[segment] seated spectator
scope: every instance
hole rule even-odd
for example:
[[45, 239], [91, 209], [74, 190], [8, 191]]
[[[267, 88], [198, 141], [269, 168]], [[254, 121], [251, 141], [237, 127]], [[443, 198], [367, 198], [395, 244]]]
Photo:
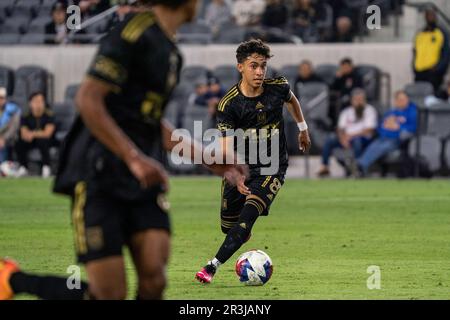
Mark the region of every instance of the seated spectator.
[[350, 58], [345, 58], [341, 60], [341, 61], [333, 83], [332, 82], [331, 89], [332, 100], [330, 104], [330, 109], [329, 116], [334, 125], [337, 119], [337, 115], [340, 109], [350, 104], [350, 94], [355, 88], [359, 88], [363, 87], [363, 82], [361, 77], [354, 71], [354, 67], [353, 62]]
[[353, 42], [354, 36], [353, 26], [352, 21], [349, 17], [345, 16], [342, 16], [337, 18], [336, 23], [336, 28], [335, 26], [334, 31], [331, 35], [327, 42], [338, 43], [349, 43]]
[[16, 104], [7, 101], [7, 92], [6, 88], [0, 87], [0, 163], [10, 159], [10, 155], [8, 153], [8, 148], [12, 146], [17, 136], [17, 131], [19, 126], [20, 120], [20, 108]]
[[394, 108], [384, 114], [380, 127], [378, 129], [378, 136], [365, 150], [356, 160], [356, 175], [365, 175], [372, 164], [382, 157], [395, 150], [400, 148], [402, 142], [410, 139], [415, 133], [417, 129], [417, 108], [415, 104], [409, 101], [407, 94], [403, 91], [399, 91], [395, 93]]
[[31, 149], [36, 148], [41, 152], [43, 166], [42, 169], [42, 176], [47, 177], [51, 175], [50, 164], [50, 147], [52, 146], [55, 129], [55, 122], [51, 111], [47, 109], [44, 95], [40, 92], [32, 94], [29, 99], [30, 112], [23, 116], [22, 115], [20, 126], [20, 138], [16, 146], [16, 150], [20, 166], [18, 172], [18, 176], [23, 176], [28, 174], [28, 153]]
[[230, 22], [232, 18], [230, 9], [227, 3], [223, 0], [214, 0], [208, 4], [206, 8], [205, 19], [206, 24], [210, 26], [213, 34], [217, 35], [219, 33], [221, 26], [226, 24]]
[[205, 77], [205, 79], [201, 78], [196, 81], [195, 86], [195, 92], [190, 96], [189, 100], [189, 104], [193, 104], [206, 107], [207, 105], [207, 99], [206, 97], [209, 90], [208, 81]]
[[73, 4], [79, 6], [81, 11], [82, 17], [83, 19], [94, 16], [103, 12], [111, 7], [110, 0], [72, 0]]
[[208, 93], [207, 92], [206, 97], [208, 108], [208, 113], [213, 121], [215, 127], [215, 121], [217, 106], [221, 99], [225, 96], [226, 92], [224, 88], [222, 86], [217, 78], [213, 77], [210, 77], [208, 83], [209, 84]]
[[[45, 43], [48, 44], [60, 44], [64, 43], [69, 32], [66, 24], [67, 16], [66, 9], [67, 11], [67, 5], [63, 2], [56, 2], [52, 8], [52, 22], [48, 23], [45, 27], [45, 33], [48, 38], [46, 38]], [[49, 35], [55, 35], [52, 39]]]
[[302, 83], [302, 84], [310, 82], [324, 82], [322, 81], [324, 80], [314, 73], [312, 62], [308, 60], [303, 60], [300, 64], [298, 68], [298, 74], [295, 83], [295, 89], [297, 86], [297, 84]]
[[450, 53], [448, 36], [445, 30], [437, 25], [437, 15], [433, 8], [425, 11], [426, 27], [417, 34], [414, 41], [414, 46], [413, 50], [414, 56], [413, 70], [415, 75], [415, 81], [425, 81], [431, 83], [436, 91], [438, 90], [442, 83], [450, 60]]
[[214, 77], [211, 77], [207, 79], [200, 79], [196, 84], [195, 93], [190, 97], [189, 102], [190, 104], [194, 104], [198, 106], [204, 106], [208, 111], [213, 126], [215, 123], [216, 108], [220, 100], [225, 95], [226, 91], [221, 85], [218, 79]]
[[[345, 149], [352, 149], [354, 158], [358, 158], [363, 152], [365, 148], [373, 138], [377, 124], [377, 113], [374, 107], [366, 103], [366, 95], [363, 89], [356, 88], [351, 92], [351, 106], [345, 109], [340, 113], [339, 118], [337, 132], [337, 136], [330, 137], [325, 144], [322, 153], [322, 165], [318, 173], [318, 177], [324, 177], [330, 175], [329, 166], [329, 159], [332, 154], [333, 150], [338, 148]], [[350, 168], [348, 163], [346, 168], [347, 174], [350, 174]]]
[[288, 19], [288, 9], [283, 0], [267, 0], [265, 10], [262, 16], [262, 25], [265, 27], [279, 28], [282, 29], [284, 28]]
[[300, 37], [304, 42], [317, 42], [319, 39], [319, 35], [318, 30], [315, 24], [316, 24], [318, 17], [318, 13], [316, 9], [313, 5], [312, 0], [296, 0], [294, 9], [292, 15], [293, 20], [292, 24], [292, 32], [296, 35]]
[[108, 25], [105, 30], [109, 30], [111, 29], [116, 25], [124, 20], [128, 13], [132, 12], [134, 8], [130, 5], [124, 4], [123, 5], [119, 5], [116, 11], [111, 18], [108, 23]]
[[236, 25], [244, 27], [250, 26], [254, 26], [259, 24], [261, 20], [261, 15], [263, 14], [265, 7], [265, 0], [237, 0], [233, 2], [232, 13], [233, 17], [235, 21]]

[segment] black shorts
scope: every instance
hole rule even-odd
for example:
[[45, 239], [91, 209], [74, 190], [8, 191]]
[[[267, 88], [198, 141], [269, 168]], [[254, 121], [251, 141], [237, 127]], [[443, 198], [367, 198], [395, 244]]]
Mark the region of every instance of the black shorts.
[[247, 201], [248, 202], [256, 206], [261, 216], [267, 216], [269, 213], [270, 207], [278, 192], [284, 183], [284, 174], [277, 174], [279, 175], [267, 176], [258, 175], [256, 176], [251, 176], [245, 183], [250, 190], [252, 195], [246, 196], [239, 192], [236, 187], [229, 184], [224, 179], [222, 183], [222, 188], [221, 209], [220, 213], [221, 217], [221, 228], [224, 233], [226, 233], [238, 222], [241, 211]]
[[129, 243], [131, 236], [139, 232], [150, 229], [163, 229], [170, 233], [170, 221], [168, 211], [169, 204], [165, 199], [165, 195], [160, 192], [160, 188], [155, 188], [148, 193], [150, 197], [140, 201], [128, 201], [100, 193], [91, 188], [84, 182], [79, 182], [76, 186], [72, 206], [72, 222], [74, 230], [76, 251], [79, 263], [83, 263], [111, 256], [122, 255], [122, 247]]

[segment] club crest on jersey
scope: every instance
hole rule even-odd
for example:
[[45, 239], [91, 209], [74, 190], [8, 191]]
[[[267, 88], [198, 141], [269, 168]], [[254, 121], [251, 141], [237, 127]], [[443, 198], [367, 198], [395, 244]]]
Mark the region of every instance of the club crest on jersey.
[[264, 105], [260, 102], [258, 102], [255, 108], [257, 110], [263, 109], [264, 107]]
[[265, 123], [267, 118], [266, 116], [266, 112], [259, 112], [257, 115], [257, 119], [258, 123]]

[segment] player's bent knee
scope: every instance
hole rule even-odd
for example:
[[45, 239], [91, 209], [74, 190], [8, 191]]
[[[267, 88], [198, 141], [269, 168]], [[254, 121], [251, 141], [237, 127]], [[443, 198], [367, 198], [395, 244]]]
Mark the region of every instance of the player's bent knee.
[[143, 299], [161, 299], [164, 290], [167, 284], [167, 280], [164, 272], [160, 272], [149, 276], [140, 277], [139, 282], [139, 287], [138, 289], [139, 293], [139, 297]]

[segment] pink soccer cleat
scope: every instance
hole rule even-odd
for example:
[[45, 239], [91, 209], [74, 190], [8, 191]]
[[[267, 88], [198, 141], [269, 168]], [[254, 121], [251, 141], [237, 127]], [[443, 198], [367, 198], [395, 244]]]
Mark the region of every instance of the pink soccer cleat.
[[214, 275], [216, 271], [216, 269], [212, 264], [208, 264], [200, 270], [200, 271], [196, 273], [195, 278], [198, 281], [202, 283], [208, 284], [211, 282]]

